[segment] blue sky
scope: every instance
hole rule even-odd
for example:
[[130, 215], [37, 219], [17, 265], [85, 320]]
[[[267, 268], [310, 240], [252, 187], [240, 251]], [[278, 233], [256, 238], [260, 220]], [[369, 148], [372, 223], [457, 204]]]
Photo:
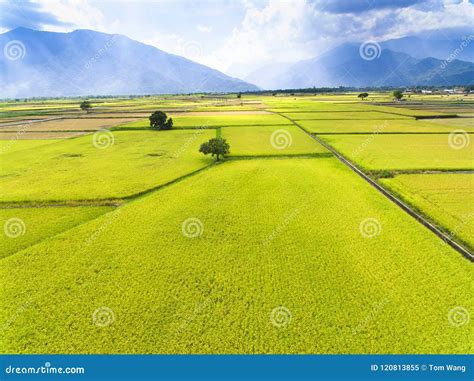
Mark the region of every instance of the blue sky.
[[216, 0], [106, 1], [84, 0], [0, 0], [0, 33], [19, 26], [43, 30], [67, 32], [76, 29], [85, 28], [111, 33], [119, 33], [169, 52], [181, 55], [236, 76], [244, 76], [252, 69], [274, 62], [291, 62], [316, 56], [341, 43], [349, 41], [376, 41], [408, 35], [423, 31], [455, 27], [469, 27], [474, 17], [474, 5], [472, 0], [279, 0]]

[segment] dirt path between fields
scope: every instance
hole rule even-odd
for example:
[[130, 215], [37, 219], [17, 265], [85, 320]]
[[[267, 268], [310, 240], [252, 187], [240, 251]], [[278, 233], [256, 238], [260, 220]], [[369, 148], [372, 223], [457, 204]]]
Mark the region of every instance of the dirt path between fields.
[[432, 223], [426, 218], [417, 212], [407, 204], [392, 194], [386, 189], [372, 179], [355, 165], [343, 156], [331, 146], [315, 135], [313, 135], [308, 132], [295, 121], [288, 117], [275, 112], [275, 114], [279, 114], [292, 122], [296, 126], [309, 136], [334, 154], [335, 157], [357, 174], [391, 201], [394, 203], [424, 226], [430, 230], [439, 238], [449, 245], [470, 261], [474, 263], [474, 254], [472, 253], [466, 248], [453, 239], [452, 236], [444, 232]]

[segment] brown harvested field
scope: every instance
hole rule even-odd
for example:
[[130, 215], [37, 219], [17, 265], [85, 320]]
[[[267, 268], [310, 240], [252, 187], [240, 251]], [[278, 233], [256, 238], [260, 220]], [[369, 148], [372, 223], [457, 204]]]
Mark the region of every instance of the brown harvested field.
[[52, 118], [52, 116], [36, 116], [32, 117], [18, 116], [19, 117], [0, 118], [0, 126], [7, 124], [21, 122], [27, 123], [30, 121], [34, 121]]
[[99, 113], [94, 113], [90, 112], [92, 113], [82, 115], [77, 117], [78, 118], [84, 119], [95, 118], [140, 118], [149, 117], [151, 114], [151, 112], [120, 112], [114, 113], [106, 112], [102, 113], [98, 112]]
[[89, 118], [76, 118], [74, 119], [62, 119], [31, 123], [29, 126], [24, 124], [5, 126], [0, 126], [0, 131], [7, 132], [15, 132], [25, 130], [33, 132], [44, 131], [95, 131], [103, 128], [107, 128], [134, 121], [140, 118], [99, 118], [95, 119]]
[[13, 139], [16, 140], [34, 140], [57, 139], [63, 139], [75, 137], [87, 134], [88, 132], [81, 131], [75, 132], [48, 132], [50, 131], [42, 132], [32, 132], [28, 131], [24, 132], [4, 132], [0, 131], [0, 140], [9, 140]]

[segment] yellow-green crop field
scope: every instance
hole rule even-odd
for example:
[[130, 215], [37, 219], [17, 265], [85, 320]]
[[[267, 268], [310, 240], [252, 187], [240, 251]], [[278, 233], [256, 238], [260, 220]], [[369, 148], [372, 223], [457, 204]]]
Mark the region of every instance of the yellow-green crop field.
[[387, 185], [391, 189], [413, 204], [440, 225], [445, 227], [451, 235], [455, 235], [459, 237], [474, 249], [474, 178], [472, 174], [460, 173], [437, 173], [435, 174], [420, 174], [398, 175], [393, 178], [381, 179], [382, 183]]
[[[459, 170], [474, 170], [474, 144], [465, 144], [472, 138], [466, 133], [459, 133], [457, 138], [449, 134], [393, 134], [345, 135], [323, 135], [322, 138], [328, 143], [350, 159], [358, 163], [364, 168], [371, 170]], [[457, 139], [460, 139], [460, 147], [455, 146]]]
[[[474, 311], [472, 288], [474, 270], [470, 256], [474, 247], [474, 137], [469, 129], [473, 120], [465, 110], [474, 106], [474, 96], [465, 96], [462, 108], [447, 97], [414, 95], [403, 102], [394, 102], [388, 93], [376, 92], [361, 102], [356, 93], [302, 95], [298, 94], [204, 94], [173, 96], [91, 98], [92, 108], [89, 113], [79, 110], [80, 98], [0, 102], [0, 139], [0, 220], [2, 231], [0, 261], [0, 302], [1, 346], [3, 353], [74, 353], [259, 354], [264, 353], [361, 354], [472, 353], [472, 326], [452, 315]], [[220, 160], [200, 152], [200, 145], [214, 138], [225, 138], [230, 150]], [[172, 130], [152, 130], [148, 115], [160, 109], [173, 119]], [[373, 181], [403, 202], [416, 219], [368, 182]], [[28, 122], [44, 115], [62, 119], [33, 123]], [[437, 235], [419, 221], [437, 226]], [[446, 238], [462, 247], [455, 250]]]

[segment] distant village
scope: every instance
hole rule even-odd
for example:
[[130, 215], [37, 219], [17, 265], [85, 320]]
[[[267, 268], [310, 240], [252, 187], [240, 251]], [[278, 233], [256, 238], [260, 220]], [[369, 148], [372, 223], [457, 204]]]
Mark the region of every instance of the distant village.
[[453, 94], [454, 95], [473, 94], [474, 92], [474, 88], [473, 90], [471, 86], [467, 87], [460, 87], [441, 89], [411, 89], [409, 88], [405, 89], [404, 94], [435, 94], [439, 95], [440, 94], [449, 95]]

